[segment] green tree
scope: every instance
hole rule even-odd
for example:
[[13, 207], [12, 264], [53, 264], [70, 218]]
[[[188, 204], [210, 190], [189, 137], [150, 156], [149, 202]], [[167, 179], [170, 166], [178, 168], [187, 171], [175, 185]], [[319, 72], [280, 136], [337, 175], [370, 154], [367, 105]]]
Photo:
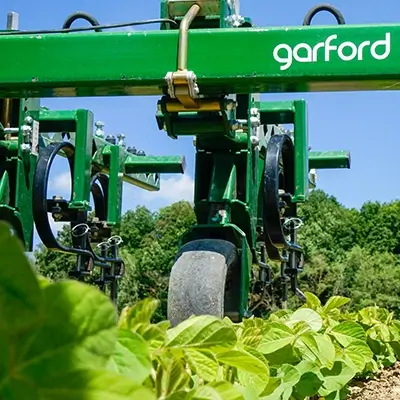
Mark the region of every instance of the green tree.
[[120, 225], [116, 228], [114, 230], [113, 234], [119, 235], [123, 239], [123, 243], [122, 247], [131, 253], [142, 247], [144, 240], [154, 231], [155, 225], [155, 218], [156, 214], [152, 212], [144, 206], [139, 206], [134, 210], [129, 210], [122, 216]]
[[[44, 247], [41, 243], [34, 253], [35, 265], [38, 272], [42, 275], [54, 281], [67, 278], [68, 276], [68, 272], [73, 270], [76, 261], [76, 257], [69, 254], [51, 251]], [[71, 244], [70, 229], [67, 225], [64, 225], [57, 235], [59, 242], [67, 246]]]
[[377, 252], [383, 252], [387, 251], [394, 254], [400, 254], [400, 201], [397, 201], [389, 203], [383, 204], [376, 202], [366, 202], [361, 208], [358, 216], [357, 223], [358, 230], [357, 241], [361, 246]]
[[398, 259], [395, 255], [388, 252], [374, 253], [367, 249], [356, 246], [346, 254], [346, 258], [341, 262], [341, 268], [343, 271], [343, 282], [341, 294], [352, 298], [352, 307], [356, 309], [372, 305], [388, 308], [400, 317], [400, 264]]
[[326, 258], [327, 262], [331, 262], [341, 257], [356, 244], [357, 226], [357, 218], [358, 212], [353, 209], [347, 209], [336, 200], [335, 196], [330, 196], [320, 190], [316, 190], [311, 193], [308, 201], [299, 207], [299, 215], [302, 219], [304, 224], [299, 231], [299, 241], [305, 251], [306, 259], [310, 259], [311, 255], [321, 254]]

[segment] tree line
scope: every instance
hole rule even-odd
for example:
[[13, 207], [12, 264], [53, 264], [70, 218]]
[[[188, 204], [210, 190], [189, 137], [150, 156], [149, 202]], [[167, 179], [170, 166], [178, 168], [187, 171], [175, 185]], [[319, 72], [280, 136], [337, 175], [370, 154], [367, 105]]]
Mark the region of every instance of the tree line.
[[[367, 201], [359, 210], [346, 208], [334, 197], [320, 190], [315, 190], [310, 195], [309, 201], [299, 207], [299, 215], [304, 224], [299, 230], [299, 241], [305, 251], [305, 264], [304, 271], [299, 277], [301, 289], [315, 294], [324, 302], [334, 295], [340, 295], [352, 298], [350, 308], [355, 309], [375, 304], [390, 309], [399, 317], [400, 309], [400, 201], [385, 203]], [[169, 272], [178, 249], [179, 238], [196, 220], [192, 205], [188, 202], [182, 201], [153, 212], [143, 206], [127, 212], [123, 215], [120, 227], [113, 233], [121, 236], [124, 242], [120, 253], [126, 264], [126, 273], [120, 284], [118, 304], [118, 309], [148, 297], [154, 297], [160, 300], [161, 305], [156, 319], [165, 319]], [[38, 271], [46, 277], [56, 280], [65, 278], [74, 265], [75, 260], [73, 256], [53, 252], [39, 246], [35, 253], [35, 261]], [[65, 226], [59, 233], [60, 240], [66, 244], [69, 240], [69, 229]]]

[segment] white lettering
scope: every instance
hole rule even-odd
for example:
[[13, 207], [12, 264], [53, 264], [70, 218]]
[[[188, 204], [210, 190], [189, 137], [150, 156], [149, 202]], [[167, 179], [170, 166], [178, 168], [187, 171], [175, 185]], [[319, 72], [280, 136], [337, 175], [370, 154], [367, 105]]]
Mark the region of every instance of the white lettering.
[[328, 37], [325, 42], [325, 61], [330, 61], [330, 51], [337, 50], [337, 46], [333, 46], [329, 43], [334, 39], [337, 39], [337, 35], [336, 34]]
[[363, 60], [363, 51], [364, 47], [368, 46], [372, 43], [369, 41], [366, 41], [362, 42], [358, 48], [358, 60]]
[[[390, 53], [390, 33], [386, 33], [385, 38], [384, 40], [380, 40], [375, 42], [371, 47], [371, 54], [375, 59], [380, 60], [386, 59]], [[377, 54], [376, 50], [378, 46], [385, 46], [385, 50], [383, 54], [379, 55], [380, 54]]]
[[313, 61], [314, 62], [318, 61], [317, 60], [317, 54], [319, 49], [324, 47], [324, 42], [321, 42], [314, 46], [312, 53]]
[[[377, 60], [384, 60], [390, 55], [391, 49], [391, 38], [389, 32], [385, 34], [385, 39], [373, 42], [369, 41], [363, 41], [358, 45], [350, 41], [346, 41], [339, 44], [333, 42], [338, 39], [338, 34], [334, 34], [327, 37], [326, 40], [318, 43], [313, 47], [306, 43], [300, 43], [294, 46], [294, 48], [287, 44], [280, 44], [275, 47], [273, 51], [273, 57], [280, 64], [280, 70], [288, 70], [292, 65], [294, 60], [300, 63], [314, 63], [319, 61], [323, 61], [327, 62], [331, 61], [331, 56], [336, 53], [337, 57], [341, 60], [347, 62], [356, 59], [362, 62], [368, 54], [367, 48], [370, 47], [369, 52], [372, 57]], [[321, 48], [323, 51], [318, 52]]]
[[[356, 57], [358, 50], [357, 46], [353, 43], [348, 41], [347, 42], [343, 42], [338, 48], [338, 56], [344, 61], [350, 61], [354, 59]], [[351, 53], [349, 55], [345, 55], [343, 51], [346, 47], [349, 47], [351, 49]]]
[[[286, 63], [286, 65], [282, 65], [280, 68], [281, 70], [285, 70], [289, 68], [292, 64], [292, 50], [290, 46], [286, 44], [282, 44], [275, 47], [273, 53], [274, 58], [277, 62], [282, 63]], [[285, 51], [284, 56], [280, 56], [279, 53], [282, 49]]]
[[[293, 50], [293, 56], [296, 61], [301, 62], [312, 62], [312, 47], [305, 43], [301, 43], [297, 45], [296, 45]], [[306, 55], [302, 57], [302, 56], [299, 55], [299, 50], [300, 50], [302, 49], [306, 50]]]

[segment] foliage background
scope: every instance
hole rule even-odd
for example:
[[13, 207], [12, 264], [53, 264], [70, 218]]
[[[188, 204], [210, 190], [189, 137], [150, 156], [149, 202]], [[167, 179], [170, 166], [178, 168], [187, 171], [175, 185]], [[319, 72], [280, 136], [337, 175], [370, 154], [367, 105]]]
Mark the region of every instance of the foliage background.
[[[304, 223], [299, 232], [299, 240], [305, 251], [306, 260], [304, 272], [300, 276], [301, 289], [316, 294], [324, 304], [332, 295], [340, 295], [352, 298], [349, 309], [358, 309], [371, 305], [376, 305], [387, 308], [400, 318], [400, 201], [394, 201], [389, 203], [365, 202], [359, 210], [346, 208], [333, 197], [320, 190], [316, 190], [311, 193], [309, 201], [301, 206], [299, 213]], [[124, 214], [120, 228], [114, 233], [120, 235], [125, 241], [120, 253], [126, 262], [126, 274], [121, 283], [119, 294], [119, 309], [150, 296], [157, 298], [161, 304], [154, 319], [159, 320], [166, 318], [166, 307], [168, 275], [178, 249], [179, 237], [196, 221], [192, 206], [189, 202], [180, 201], [153, 213], [143, 205]], [[51, 252], [39, 246], [35, 253], [36, 265], [41, 274], [55, 280], [65, 277], [67, 272], [74, 264], [74, 257], [67, 255]], [[68, 228], [64, 227], [59, 234], [63, 241], [69, 241]], [[292, 300], [292, 305], [296, 307], [296, 302]]]

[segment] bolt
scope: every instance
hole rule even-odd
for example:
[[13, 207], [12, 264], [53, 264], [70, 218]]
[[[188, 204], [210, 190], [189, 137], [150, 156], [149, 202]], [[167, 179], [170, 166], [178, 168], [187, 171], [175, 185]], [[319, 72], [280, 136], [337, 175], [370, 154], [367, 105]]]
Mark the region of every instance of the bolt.
[[23, 143], [22, 145], [21, 143], [21, 148], [22, 152], [27, 152], [31, 150], [31, 148], [29, 144], [27, 144]]
[[253, 146], [257, 146], [259, 143], [259, 138], [256, 136], [252, 136], [250, 137], [251, 143]]
[[33, 122], [33, 118], [30, 116], [26, 116], [24, 120], [24, 123], [27, 124], [32, 124]]
[[124, 147], [125, 147], [125, 135], [123, 134], [119, 134], [117, 135], [118, 141], [118, 145]]
[[146, 153], [142, 150], [138, 150], [137, 153], [138, 156], [146, 156]]
[[32, 127], [28, 125], [23, 125], [22, 124], [21, 129], [24, 135], [29, 135], [32, 131]]
[[230, 111], [234, 110], [237, 106], [237, 105], [236, 101], [235, 101], [231, 99], [227, 99], [225, 103], [225, 109], [226, 111]]
[[104, 131], [103, 129], [105, 125], [102, 121], [96, 121], [95, 124], [96, 128], [95, 135], [99, 137], [104, 137]]
[[61, 220], [63, 216], [62, 214], [58, 212], [54, 212], [52, 215], [54, 220], [55, 221], [57, 222]]
[[135, 154], [133, 155], [137, 154], [137, 149], [134, 147], [128, 147], [127, 150], [130, 154]]
[[258, 116], [259, 112], [260, 111], [256, 108], [251, 108], [250, 113], [252, 116]]
[[108, 135], [105, 140], [110, 143], [112, 144], [116, 144], [116, 138], [112, 135]]

